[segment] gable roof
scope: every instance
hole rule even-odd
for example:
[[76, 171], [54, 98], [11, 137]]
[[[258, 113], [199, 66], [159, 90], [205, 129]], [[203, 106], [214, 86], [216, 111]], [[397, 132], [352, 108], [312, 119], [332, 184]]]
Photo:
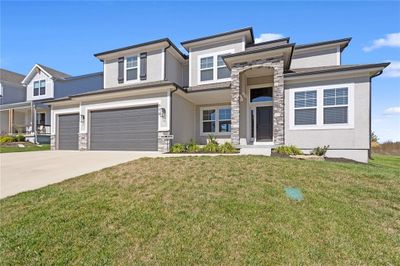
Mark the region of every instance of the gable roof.
[[0, 69], [0, 80], [3, 81], [9, 82], [11, 83], [15, 83], [20, 85], [25, 76], [21, 74], [11, 71], [1, 68]]
[[54, 78], [57, 79], [64, 79], [72, 76], [68, 74], [62, 72], [41, 64], [36, 64], [39, 66]]
[[63, 80], [67, 78], [72, 77], [70, 75], [41, 64], [35, 64], [31, 70], [25, 77], [22, 81], [23, 84], [27, 84], [34, 76], [35, 73], [36, 75], [36, 69], [40, 69], [42, 71], [51, 78], [57, 80]]

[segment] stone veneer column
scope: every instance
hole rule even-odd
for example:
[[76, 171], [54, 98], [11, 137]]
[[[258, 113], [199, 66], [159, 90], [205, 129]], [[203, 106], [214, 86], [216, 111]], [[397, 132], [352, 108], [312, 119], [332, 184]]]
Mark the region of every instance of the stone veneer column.
[[284, 63], [283, 58], [269, 58], [265, 59], [262, 59], [249, 62], [239, 63], [232, 66], [231, 73], [231, 140], [232, 144], [237, 145], [239, 144], [239, 130], [240, 124], [239, 120], [240, 94], [240, 74], [247, 70], [261, 68], [272, 68], [274, 71], [273, 96], [273, 143], [279, 145], [284, 144], [284, 79], [283, 75], [284, 67]]
[[88, 150], [88, 134], [86, 133], [79, 133], [79, 149], [80, 151], [84, 151]]
[[274, 144], [283, 145], [284, 143], [284, 116], [285, 118], [284, 109], [285, 111], [284, 104], [284, 81], [283, 72], [284, 66], [283, 60], [279, 60], [273, 64], [274, 66], [274, 75], [273, 98], [273, 140]]
[[240, 141], [239, 131], [240, 125], [240, 67], [233, 67], [231, 71], [231, 126], [231, 141], [233, 145], [239, 145]]
[[56, 135], [50, 135], [50, 146], [51, 150], [56, 150]]
[[166, 140], [162, 138], [161, 137], [161, 136], [166, 135], [170, 135], [170, 131], [159, 131], [158, 134], [158, 151], [164, 153], [169, 152], [169, 149], [171, 144], [171, 140]]

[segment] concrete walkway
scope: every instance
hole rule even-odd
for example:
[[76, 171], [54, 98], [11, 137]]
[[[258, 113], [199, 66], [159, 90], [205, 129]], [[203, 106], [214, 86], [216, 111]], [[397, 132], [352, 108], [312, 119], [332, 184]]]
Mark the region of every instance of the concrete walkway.
[[0, 198], [4, 198], [25, 191], [36, 189], [42, 187], [84, 174], [99, 170], [108, 167], [144, 157], [153, 157], [166, 156], [157, 152], [140, 152], [106, 151], [88, 151], [84, 152], [74, 151], [40, 151], [36, 152], [24, 152], [0, 154]]

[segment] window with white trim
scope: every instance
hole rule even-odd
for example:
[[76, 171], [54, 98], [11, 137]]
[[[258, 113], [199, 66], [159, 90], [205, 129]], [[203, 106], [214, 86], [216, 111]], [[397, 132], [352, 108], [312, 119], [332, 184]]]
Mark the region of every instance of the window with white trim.
[[225, 56], [223, 55], [218, 55], [217, 58], [217, 79], [222, 79], [229, 78], [231, 74], [228, 68], [223, 60], [222, 56]]
[[214, 79], [213, 74], [214, 69], [213, 66], [213, 56], [209, 56], [211, 57], [205, 57], [200, 59], [200, 80], [203, 81], [207, 81], [212, 80]]
[[46, 81], [45, 80], [41, 80], [39, 81], [34, 81], [33, 96], [44, 95], [45, 95], [46, 91], [45, 88]]
[[133, 80], [137, 80], [139, 75], [138, 70], [138, 56], [132, 56], [126, 58], [126, 80], [128, 81]]
[[222, 57], [229, 54], [233, 52], [233, 51], [226, 51], [217, 53], [219, 54], [204, 55], [203, 57], [199, 57], [199, 82], [208, 82], [213, 81], [224, 80], [229, 79], [231, 74]]
[[316, 125], [317, 121], [317, 93], [316, 89], [311, 91], [305, 91], [295, 92], [295, 125]]
[[324, 107], [323, 112], [323, 118], [324, 124], [343, 124], [348, 123], [348, 88], [336, 88], [332, 89], [324, 89], [323, 102]]
[[206, 134], [229, 134], [231, 131], [231, 108], [227, 107], [221, 107], [217, 108], [210, 108], [202, 109], [201, 114], [201, 133]]

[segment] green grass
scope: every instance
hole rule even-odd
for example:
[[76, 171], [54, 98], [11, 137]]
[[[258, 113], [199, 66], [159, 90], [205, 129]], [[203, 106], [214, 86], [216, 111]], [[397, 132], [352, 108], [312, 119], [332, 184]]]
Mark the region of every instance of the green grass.
[[[304, 161], [258, 156], [229, 156], [205, 157], [145, 158], [89, 174], [38, 190], [23, 193], [0, 201], [0, 263], [10, 265], [89, 264], [93, 265], [104, 264], [122, 265], [133, 264], [167, 265], [186, 264], [270, 264], [313, 264], [328, 265], [371, 264], [400, 265], [400, 157], [378, 156], [368, 165], [345, 163]], [[300, 202], [290, 201], [283, 192], [286, 186], [301, 188], [305, 199]]]
[[28, 145], [22, 148], [15, 146], [5, 146], [1, 145], [0, 148], [0, 153], [5, 153], [20, 152], [37, 151], [50, 150], [50, 145], [48, 144], [44, 144], [40, 146], [34, 145]]

